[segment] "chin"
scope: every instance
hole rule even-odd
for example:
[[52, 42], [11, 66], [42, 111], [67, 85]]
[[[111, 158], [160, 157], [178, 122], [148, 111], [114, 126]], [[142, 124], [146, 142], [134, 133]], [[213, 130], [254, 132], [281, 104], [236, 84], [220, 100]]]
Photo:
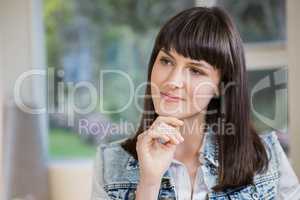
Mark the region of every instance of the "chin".
[[180, 114], [178, 112], [174, 112], [162, 111], [160, 110], [156, 112], [158, 115], [165, 116], [169, 116], [178, 117]]
[[167, 116], [174, 117], [180, 119], [186, 118], [191, 115], [187, 113], [177, 112], [171, 112], [163, 111], [165, 112], [159, 111], [155, 113], [159, 114], [157, 115], [163, 116]]

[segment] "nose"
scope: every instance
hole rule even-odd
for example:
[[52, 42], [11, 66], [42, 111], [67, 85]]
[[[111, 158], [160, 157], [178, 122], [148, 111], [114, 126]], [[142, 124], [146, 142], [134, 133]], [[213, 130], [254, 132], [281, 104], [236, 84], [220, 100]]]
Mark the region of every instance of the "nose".
[[182, 88], [184, 85], [183, 75], [182, 72], [179, 67], [178, 68], [173, 70], [170, 74], [165, 84], [165, 86], [171, 89]]
[[183, 84], [175, 81], [169, 81], [166, 83], [166, 87], [170, 88], [171, 89], [182, 88], [183, 86]]

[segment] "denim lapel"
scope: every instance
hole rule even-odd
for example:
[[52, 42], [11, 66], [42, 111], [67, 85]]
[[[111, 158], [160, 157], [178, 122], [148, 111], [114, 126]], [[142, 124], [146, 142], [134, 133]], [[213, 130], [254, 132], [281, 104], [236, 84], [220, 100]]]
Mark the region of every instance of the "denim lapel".
[[209, 127], [209, 129], [204, 135], [203, 147], [199, 154], [199, 159], [201, 159], [205, 162], [209, 162], [210, 164], [211, 165], [216, 168], [219, 166], [218, 157], [218, 145], [216, 142], [215, 134]]

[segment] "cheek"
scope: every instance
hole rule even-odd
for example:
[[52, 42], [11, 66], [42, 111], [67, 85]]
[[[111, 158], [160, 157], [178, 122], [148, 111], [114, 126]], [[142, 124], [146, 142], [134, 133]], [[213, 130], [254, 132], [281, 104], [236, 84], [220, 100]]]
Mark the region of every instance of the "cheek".
[[210, 96], [214, 95], [214, 94], [216, 90], [217, 89], [215, 84], [211, 81], [200, 81], [202, 82], [198, 82], [192, 85], [192, 90], [193, 96], [198, 96], [196, 97], [200, 96], [201, 98], [201, 95], [206, 96]]
[[159, 94], [160, 90], [160, 86], [161, 86], [163, 82], [165, 77], [164, 78], [164, 73], [161, 73], [161, 71], [158, 66], [155, 66], [154, 64], [151, 74], [151, 94], [153, 98], [161, 96]]
[[152, 69], [151, 76], [151, 81], [154, 82], [160, 82], [160, 79], [162, 79], [161, 74], [161, 67], [159, 67], [159, 65], [155, 62]]
[[164, 68], [156, 64], [153, 67], [151, 74], [151, 87], [159, 87], [167, 78], [169, 73], [168, 69], [164, 69]]
[[202, 106], [200, 107], [206, 106], [214, 95], [216, 88], [215, 84], [212, 83], [214, 82], [208, 81], [202, 81], [200, 82], [194, 83], [191, 87], [191, 96], [190, 94], [191, 102], [192, 102], [194, 106]]
[[154, 93], [157, 89], [157, 88], [159, 85], [161, 81], [160, 80], [159, 73], [157, 71], [156, 67], [153, 67], [151, 74], [151, 87], [153, 91], [151, 92]]

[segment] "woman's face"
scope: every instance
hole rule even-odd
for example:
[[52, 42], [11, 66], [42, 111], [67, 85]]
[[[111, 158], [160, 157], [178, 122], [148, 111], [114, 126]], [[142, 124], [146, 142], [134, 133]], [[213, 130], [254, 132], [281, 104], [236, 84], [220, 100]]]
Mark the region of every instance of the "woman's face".
[[220, 79], [220, 75], [219, 70], [216, 69], [211, 65], [203, 60], [194, 60], [180, 55], [174, 50], [168, 51], [161, 49], [158, 54], [153, 67], [151, 77], [151, 93], [154, 105], [155, 111], [158, 115], [171, 116], [181, 119], [187, 118], [206, 110], [208, 104], [213, 96], [218, 93], [218, 86]]

